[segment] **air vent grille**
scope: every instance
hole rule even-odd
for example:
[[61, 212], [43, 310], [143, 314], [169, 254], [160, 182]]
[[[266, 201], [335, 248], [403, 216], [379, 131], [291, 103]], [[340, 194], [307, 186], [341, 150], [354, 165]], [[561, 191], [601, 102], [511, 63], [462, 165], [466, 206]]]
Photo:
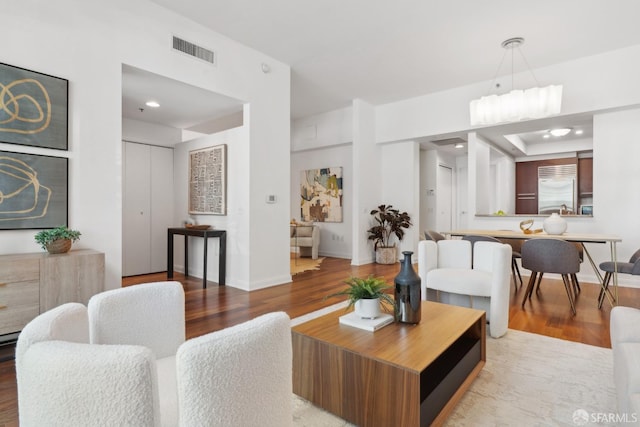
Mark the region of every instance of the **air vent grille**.
[[542, 166], [538, 168], [538, 179], [551, 179], [558, 178], [556, 179], [569, 178], [576, 178], [577, 174], [577, 164], [566, 164], [564, 165]]
[[454, 144], [466, 143], [467, 141], [461, 138], [457, 137], [452, 137], [454, 138], [450, 138], [444, 139], [431, 141], [434, 145], [441, 146], [456, 145]]
[[204, 61], [208, 62], [215, 65], [216, 63], [216, 57], [215, 52], [206, 48], [202, 47], [180, 38], [173, 35], [173, 49], [181, 52]]

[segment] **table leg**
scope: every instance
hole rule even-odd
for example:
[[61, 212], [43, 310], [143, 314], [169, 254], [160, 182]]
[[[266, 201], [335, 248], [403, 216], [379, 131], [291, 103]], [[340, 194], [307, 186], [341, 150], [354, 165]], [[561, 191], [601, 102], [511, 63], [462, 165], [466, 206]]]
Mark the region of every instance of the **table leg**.
[[173, 243], [174, 235], [171, 231], [168, 231], [167, 262], [167, 278], [173, 278], [174, 267], [173, 262], [173, 249], [174, 241]]
[[184, 238], [184, 275], [188, 277], [188, 237], [185, 233]]
[[218, 280], [219, 286], [224, 286], [226, 278], [226, 233], [222, 233], [219, 238], [219, 278]]
[[208, 237], [204, 235], [203, 244], [204, 244], [203, 248], [204, 252], [203, 271], [203, 289], [206, 289], [207, 285], [207, 268], [208, 248]]

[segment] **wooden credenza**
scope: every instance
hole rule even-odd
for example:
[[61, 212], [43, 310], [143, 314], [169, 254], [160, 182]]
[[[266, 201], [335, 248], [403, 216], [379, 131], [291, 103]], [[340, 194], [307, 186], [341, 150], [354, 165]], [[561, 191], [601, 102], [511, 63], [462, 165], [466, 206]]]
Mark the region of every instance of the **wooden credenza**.
[[3, 335], [19, 332], [31, 320], [41, 313], [67, 302], [78, 302], [86, 304], [92, 295], [104, 291], [104, 273], [105, 267], [104, 254], [93, 250], [74, 250], [64, 254], [33, 253], [25, 254], [0, 255], [0, 341]]

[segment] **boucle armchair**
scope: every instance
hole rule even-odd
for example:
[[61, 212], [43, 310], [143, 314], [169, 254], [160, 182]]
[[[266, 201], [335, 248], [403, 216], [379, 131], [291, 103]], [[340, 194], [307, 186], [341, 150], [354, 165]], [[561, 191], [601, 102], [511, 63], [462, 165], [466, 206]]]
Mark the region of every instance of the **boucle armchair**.
[[216, 425], [271, 426], [292, 425], [291, 399], [292, 387], [290, 322], [286, 313], [270, 313], [238, 325], [186, 341], [184, 337], [184, 293], [179, 282], [157, 282], [108, 291], [94, 296], [86, 308], [80, 304], [66, 304], [36, 317], [20, 334], [16, 351], [20, 420], [21, 426], [61, 425], [105, 426], [211, 426]]
[[150, 350], [140, 346], [98, 346], [89, 344], [89, 332], [86, 306], [76, 303], [69, 303], [57, 307], [36, 317], [20, 333], [16, 347], [16, 370], [18, 390], [19, 424], [23, 427], [53, 425], [78, 426], [160, 426], [154, 355]]
[[300, 256], [311, 256], [313, 260], [318, 259], [318, 254], [320, 238], [320, 227], [313, 225], [290, 225], [291, 232], [290, 233], [290, 247], [298, 247], [300, 252]]
[[434, 301], [486, 310], [490, 336], [498, 338], [506, 333], [508, 328], [511, 249], [509, 245], [499, 243], [478, 241], [473, 247], [473, 256], [471, 242], [466, 240], [444, 240], [438, 241], [422, 240], [418, 246], [418, 273], [421, 278], [422, 298]]
[[638, 328], [640, 321], [640, 309], [629, 307], [617, 306], [612, 308], [610, 316], [610, 334], [613, 357], [613, 375], [617, 398], [618, 414], [632, 420], [638, 421], [637, 417], [640, 416], [640, 332]]

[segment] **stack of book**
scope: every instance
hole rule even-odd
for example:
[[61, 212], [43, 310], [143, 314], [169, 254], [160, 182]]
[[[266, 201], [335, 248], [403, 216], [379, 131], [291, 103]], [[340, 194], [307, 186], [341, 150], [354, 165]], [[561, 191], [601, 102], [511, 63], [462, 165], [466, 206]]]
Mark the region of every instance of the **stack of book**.
[[381, 314], [378, 318], [372, 319], [362, 318], [354, 312], [349, 313], [344, 315], [339, 318], [339, 323], [349, 326], [358, 328], [369, 331], [375, 331], [393, 322], [394, 320], [394, 316], [390, 314]]

